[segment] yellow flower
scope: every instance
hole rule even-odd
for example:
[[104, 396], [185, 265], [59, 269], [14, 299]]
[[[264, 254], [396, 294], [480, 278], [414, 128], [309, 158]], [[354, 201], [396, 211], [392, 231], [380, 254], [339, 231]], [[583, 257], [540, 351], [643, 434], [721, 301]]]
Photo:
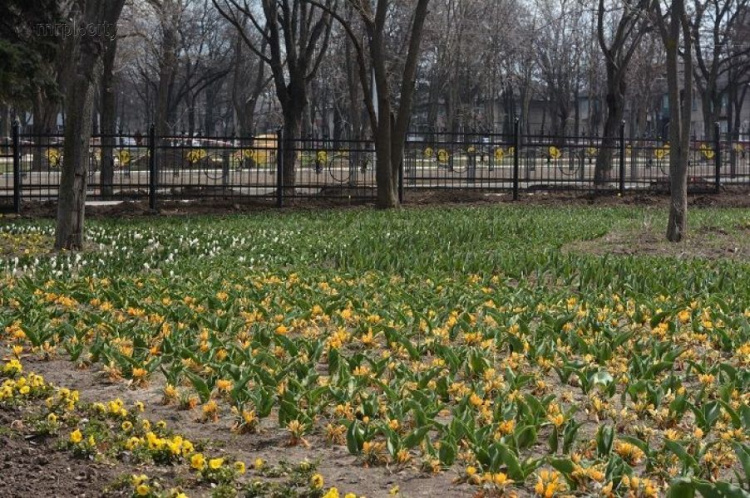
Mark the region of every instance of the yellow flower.
[[173, 385], [169, 384], [167, 384], [163, 391], [164, 397], [164, 403], [166, 404], [170, 401], [175, 399], [176, 398], [178, 394], [177, 390]]
[[122, 430], [127, 432], [131, 430], [132, 430], [133, 426], [131, 422], [129, 421], [124, 421], [121, 426]]
[[142, 475], [132, 475], [131, 478], [132, 484], [137, 487], [138, 486], [148, 481], [148, 477], [144, 474], [140, 474]]
[[146, 484], [141, 484], [136, 487], [136, 495], [139, 496], [147, 496], [150, 492], [150, 487]]
[[323, 496], [323, 498], [339, 498], [339, 493], [337, 488], [335, 487], [331, 487]]
[[615, 452], [621, 457], [628, 463], [632, 465], [636, 465], [645, 457], [645, 453], [641, 449], [634, 445], [620, 441], [615, 442]]
[[265, 464], [265, 461], [261, 458], [256, 458], [253, 465], [256, 470], [258, 470], [262, 469]]
[[219, 391], [224, 392], [228, 392], [232, 389], [233, 385], [231, 381], [229, 380], [224, 379], [220, 379], [216, 382], [216, 386]]
[[130, 451], [134, 449], [139, 446], [142, 442], [141, 438], [135, 437], [131, 437], [131, 438], [127, 440], [125, 444], [125, 448]]
[[246, 470], [246, 466], [244, 462], [240, 461], [235, 461], [234, 464], [235, 471], [240, 475], [245, 474]]
[[70, 436], [70, 442], [77, 444], [81, 442], [83, 438], [81, 431], [77, 429], [71, 433]]
[[317, 473], [310, 478], [310, 485], [312, 489], [318, 490], [323, 488], [324, 482], [323, 476]]
[[280, 335], [284, 335], [287, 334], [289, 329], [285, 326], [284, 325], [280, 325], [275, 329], [275, 333]]
[[495, 485], [499, 487], [503, 487], [513, 482], [514, 481], [510, 479], [509, 480], [507, 475], [506, 474], [501, 472], [493, 475], [493, 481]]
[[222, 458], [215, 458], [209, 460], [209, 468], [213, 470], [215, 470], [219, 469], [223, 465], [224, 459]]
[[204, 456], [200, 453], [195, 453], [191, 458], [191, 468], [198, 470], [203, 470], [206, 466], [206, 461]]
[[535, 493], [546, 498], [552, 498], [559, 491], [563, 489], [563, 483], [560, 478], [561, 477], [560, 473], [555, 471], [541, 470], [538, 476], [536, 484], [534, 488]]

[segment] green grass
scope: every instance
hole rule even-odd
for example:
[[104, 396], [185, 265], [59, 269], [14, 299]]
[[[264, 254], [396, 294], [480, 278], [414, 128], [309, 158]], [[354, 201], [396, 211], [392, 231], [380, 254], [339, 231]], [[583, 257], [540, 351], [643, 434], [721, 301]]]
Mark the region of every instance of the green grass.
[[[53, 231], [50, 222], [6, 223], [0, 273], [0, 329], [8, 342], [40, 354], [54, 349], [79, 364], [104, 364], [112, 378], [157, 378], [205, 401], [216, 399], [226, 415], [230, 405], [251, 418], [237, 417], [241, 430], [254, 431], [254, 420], [271, 417], [297, 441], [302, 437], [330, 438], [329, 425], [360, 463], [456, 471], [459, 480], [485, 487], [472, 473], [506, 474], [529, 493], [540, 481], [587, 495], [608, 484], [621, 497], [632, 491], [634, 475], [662, 488], [713, 490], [710, 478], [747, 486], [746, 435], [750, 427], [750, 286], [750, 264], [740, 261], [663, 256], [611, 256], [566, 250], [612, 232], [637, 233], [641, 226], [665, 227], [665, 211], [642, 208], [496, 206], [416, 209], [387, 212], [364, 210], [262, 213], [246, 216], [90, 221], [86, 253], [47, 255], [38, 244]], [[742, 236], [749, 220], [744, 210], [691, 210], [691, 232], [696, 237], [718, 228]], [[231, 388], [220, 392], [218, 381], [228, 381]]]

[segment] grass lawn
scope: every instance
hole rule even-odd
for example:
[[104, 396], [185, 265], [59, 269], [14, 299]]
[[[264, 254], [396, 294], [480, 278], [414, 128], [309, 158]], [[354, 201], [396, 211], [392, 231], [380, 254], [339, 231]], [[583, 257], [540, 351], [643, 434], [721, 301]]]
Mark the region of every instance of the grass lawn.
[[[271, 213], [242, 216], [89, 221], [89, 249], [81, 254], [48, 254], [53, 228], [49, 222], [0, 221], [0, 354], [6, 359], [0, 373], [0, 447], [20, 456], [41, 433], [52, 472], [88, 460], [102, 465], [96, 479], [74, 481], [56, 493], [87, 491], [122, 496], [345, 496], [595, 496], [746, 496], [750, 489], [750, 247], [750, 215], [744, 210], [695, 209], [690, 212], [691, 241], [675, 246], [661, 242], [667, 215], [661, 208], [508, 206], [410, 209], [394, 212], [360, 210]], [[23, 466], [15, 466], [0, 489], [17, 494]], [[45, 488], [32, 479], [31, 491]]]

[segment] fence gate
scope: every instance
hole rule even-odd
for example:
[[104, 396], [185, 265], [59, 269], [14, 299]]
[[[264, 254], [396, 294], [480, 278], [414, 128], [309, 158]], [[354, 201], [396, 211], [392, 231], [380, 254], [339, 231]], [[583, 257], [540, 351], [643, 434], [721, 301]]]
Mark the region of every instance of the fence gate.
[[14, 123], [13, 128], [13, 136], [9, 138], [5, 137], [0, 138], [0, 213], [15, 213], [19, 212], [20, 202], [20, 154], [19, 127], [18, 123]]

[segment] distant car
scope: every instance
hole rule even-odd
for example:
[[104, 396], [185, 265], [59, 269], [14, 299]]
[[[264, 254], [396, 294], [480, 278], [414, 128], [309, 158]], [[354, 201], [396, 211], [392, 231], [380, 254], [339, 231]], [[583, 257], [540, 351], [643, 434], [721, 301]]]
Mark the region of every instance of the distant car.
[[117, 145], [120, 146], [133, 147], [138, 146], [137, 140], [133, 137], [127, 136], [125, 137], [117, 137], [116, 140]]

